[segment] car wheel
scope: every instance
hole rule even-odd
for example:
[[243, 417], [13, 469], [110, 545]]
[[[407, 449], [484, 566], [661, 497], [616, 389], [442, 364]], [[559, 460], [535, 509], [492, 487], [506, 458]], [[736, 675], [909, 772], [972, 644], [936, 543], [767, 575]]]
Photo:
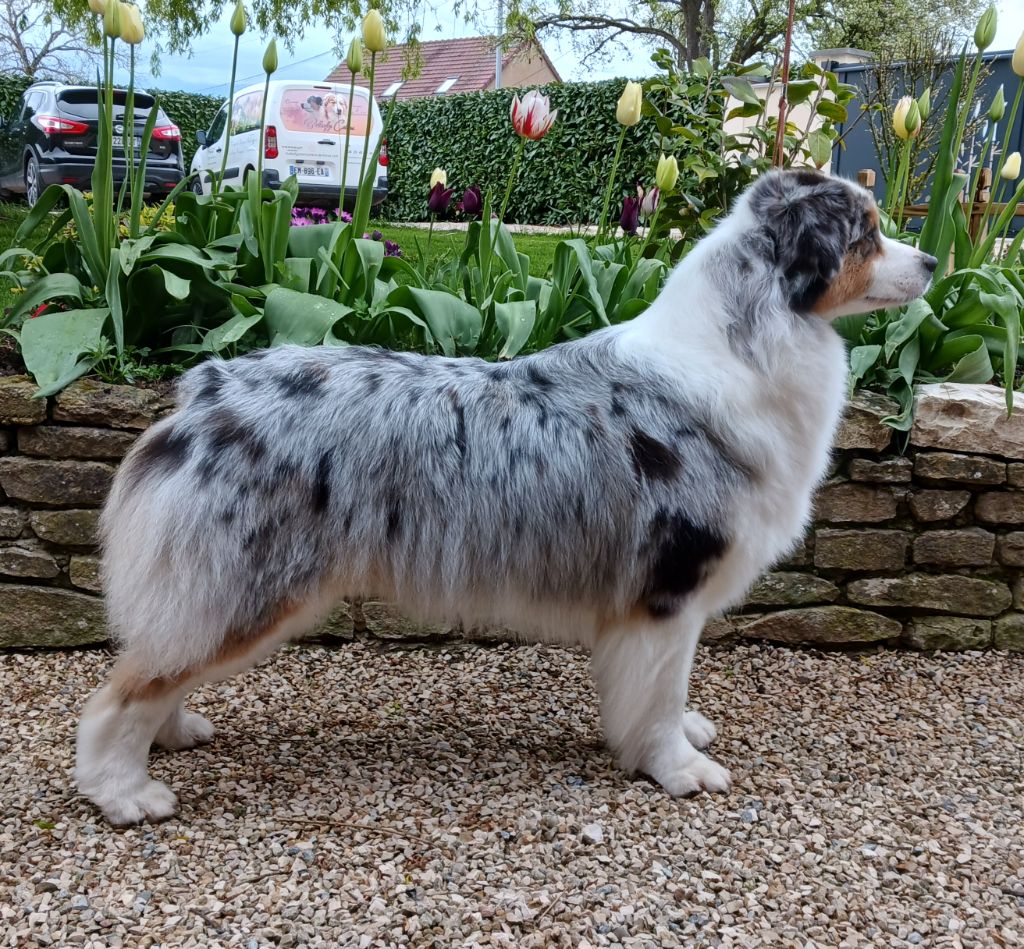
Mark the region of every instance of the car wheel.
[[39, 200], [41, 187], [39, 162], [35, 155], [31, 154], [26, 162], [24, 174], [25, 194], [26, 202], [31, 209]]
[[190, 186], [190, 190], [195, 194], [199, 196], [203, 196], [203, 190], [201, 178], [201, 175], [197, 174], [193, 179]]

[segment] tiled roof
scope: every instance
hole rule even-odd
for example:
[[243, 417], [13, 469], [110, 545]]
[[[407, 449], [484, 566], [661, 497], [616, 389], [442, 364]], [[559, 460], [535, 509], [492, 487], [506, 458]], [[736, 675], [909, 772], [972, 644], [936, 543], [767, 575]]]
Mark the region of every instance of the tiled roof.
[[[398, 92], [398, 99], [433, 96], [447, 79], [455, 78], [456, 82], [445, 91], [450, 94], [485, 90], [493, 86], [495, 66], [495, 37], [470, 37], [456, 39], [422, 42], [419, 46], [421, 69], [417, 76], [404, 82]], [[379, 96], [394, 83], [401, 79], [406, 57], [406, 45], [389, 47], [386, 61], [378, 60], [374, 79], [375, 95]], [[350, 76], [343, 61], [331, 72], [326, 81], [347, 82]], [[530, 52], [527, 45], [504, 53], [503, 66]], [[536, 51], [546, 61], [546, 54], [537, 46]], [[548, 60], [548, 64], [556, 79], [558, 74]]]

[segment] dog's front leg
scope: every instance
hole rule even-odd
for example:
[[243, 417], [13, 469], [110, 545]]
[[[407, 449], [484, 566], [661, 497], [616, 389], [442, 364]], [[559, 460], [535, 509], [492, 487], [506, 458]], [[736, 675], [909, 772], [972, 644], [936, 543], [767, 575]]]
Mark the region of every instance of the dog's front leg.
[[624, 769], [649, 774], [671, 795], [685, 795], [705, 791], [727, 791], [730, 786], [729, 772], [699, 751], [715, 737], [714, 725], [697, 712], [685, 710], [693, 657], [703, 624], [702, 619], [684, 614], [673, 618], [626, 622], [603, 630], [593, 649], [592, 668], [600, 696], [602, 721], [607, 741]]

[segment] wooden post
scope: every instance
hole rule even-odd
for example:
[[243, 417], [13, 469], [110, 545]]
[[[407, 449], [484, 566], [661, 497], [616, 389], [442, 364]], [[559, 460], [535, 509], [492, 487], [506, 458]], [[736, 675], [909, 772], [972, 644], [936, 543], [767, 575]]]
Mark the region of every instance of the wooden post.
[[977, 192], [973, 197], [971, 208], [971, 218], [969, 222], [969, 232], [973, 243], [977, 242], [979, 238], [985, 237], [980, 232], [985, 209], [991, 200], [992, 168], [982, 168], [978, 180]]
[[857, 180], [860, 186], [868, 190], [873, 191], [876, 181], [876, 172], [872, 169], [860, 169], [857, 174]]

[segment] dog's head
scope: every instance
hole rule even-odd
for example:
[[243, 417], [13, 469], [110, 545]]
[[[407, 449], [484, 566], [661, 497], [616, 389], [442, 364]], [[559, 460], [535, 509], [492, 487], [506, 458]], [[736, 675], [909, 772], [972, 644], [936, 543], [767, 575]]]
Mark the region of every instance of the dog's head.
[[935, 258], [880, 234], [878, 210], [870, 193], [848, 181], [811, 170], [791, 170], [768, 173], [748, 190], [744, 204], [762, 247], [766, 248], [781, 291], [794, 311], [815, 314], [826, 319], [900, 305], [920, 296], [929, 286], [936, 264]]

